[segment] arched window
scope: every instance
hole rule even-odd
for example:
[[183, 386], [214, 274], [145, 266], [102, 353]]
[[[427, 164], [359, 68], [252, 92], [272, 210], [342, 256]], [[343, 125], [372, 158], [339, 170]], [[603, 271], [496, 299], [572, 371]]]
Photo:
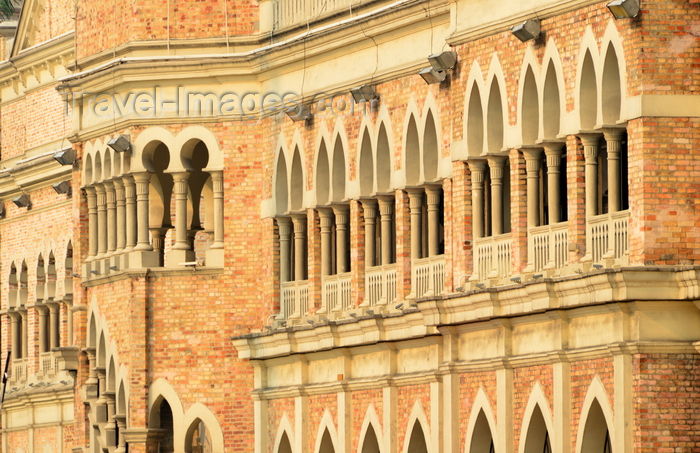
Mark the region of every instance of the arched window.
[[525, 76], [521, 106], [522, 140], [524, 145], [534, 145], [538, 138], [539, 124], [539, 106], [537, 86], [535, 80], [534, 74], [531, 66], [528, 66]]
[[494, 443], [492, 433], [487, 418], [482, 408], [479, 412], [474, 428], [469, 448], [468, 453], [494, 453]]
[[420, 183], [420, 143], [416, 121], [413, 115], [411, 115], [408, 125], [406, 139], [405, 159], [404, 164], [406, 175], [406, 183], [409, 185], [416, 185]]
[[612, 453], [610, 435], [605, 416], [597, 399], [594, 399], [590, 407], [585, 423], [583, 438], [581, 446], [581, 453]]
[[545, 421], [539, 406], [538, 404], [533, 411], [527, 431], [525, 439], [525, 444], [524, 453], [552, 453], [549, 433], [548, 432]]
[[185, 453], [214, 453], [211, 435], [203, 421], [196, 419], [190, 427], [187, 434], [186, 438]]
[[160, 404], [159, 413], [159, 428], [166, 430], [160, 443], [159, 453], [173, 453], [175, 449], [174, 446], [174, 438], [173, 415], [171, 407], [164, 397]]
[[473, 83], [470, 94], [468, 106], [467, 127], [467, 143], [469, 156], [477, 156], [481, 155], [483, 151], [484, 131], [484, 122], [482, 105], [480, 93], [477, 84]]
[[581, 129], [592, 130], [596, 123], [597, 107], [597, 88], [596, 79], [592, 56], [587, 50], [583, 63], [580, 83], [579, 100], [579, 109]]
[[406, 453], [427, 453], [427, 447], [425, 438], [423, 430], [421, 425], [419, 421], [416, 421], [413, 427], [409, 440], [408, 448]]
[[322, 437], [321, 442], [318, 453], [335, 453], [335, 449], [328, 429], [325, 429]]
[[293, 453], [292, 451], [291, 444], [288, 437], [286, 432], [283, 434], [278, 447], [277, 453]]
[[373, 425], [369, 424], [367, 428], [360, 453], [380, 453], [380, 450], [376, 434]]

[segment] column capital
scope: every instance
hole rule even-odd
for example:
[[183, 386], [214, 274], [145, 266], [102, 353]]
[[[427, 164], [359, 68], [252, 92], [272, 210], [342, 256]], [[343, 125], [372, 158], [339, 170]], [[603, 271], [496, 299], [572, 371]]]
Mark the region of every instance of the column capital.
[[290, 217], [275, 217], [275, 220], [278, 226], [280, 237], [288, 237], [291, 233], [292, 221]]
[[469, 169], [472, 174], [477, 173], [481, 173], [482, 175], [485, 170], [487, 166], [487, 162], [486, 159], [481, 158], [479, 159], [471, 159], [467, 160], [467, 162]]
[[626, 127], [605, 127], [601, 129], [606, 141], [621, 141], [624, 137], [627, 131]]
[[153, 174], [147, 171], [142, 171], [144, 172], [136, 172], [131, 174], [132, 179], [133, 178], [135, 183], [145, 183], [150, 182], [151, 176]]
[[576, 134], [582, 142], [584, 147], [589, 146], [597, 146], [601, 137], [603, 136], [603, 132], [591, 131], [583, 131]]
[[376, 199], [364, 199], [360, 201], [363, 208], [363, 215], [365, 220], [372, 220], [376, 219], [377, 215], [378, 208], [378, 203]]

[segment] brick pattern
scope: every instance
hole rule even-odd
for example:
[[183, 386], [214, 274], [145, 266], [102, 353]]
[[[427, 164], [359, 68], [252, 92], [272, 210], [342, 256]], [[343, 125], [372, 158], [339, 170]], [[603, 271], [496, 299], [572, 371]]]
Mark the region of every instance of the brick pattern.
[[470, 418], [479, 389], [483, 389], [489, 401], [491, 411], [497, 424], [498, 423], [496, 403], [497, 403], [496, 373], [492, 371], [460, 374], [459, 414], [459, 420], [462, 422], [458, 424], [460, 431], [460, 451], [466, 451], [467, 435], [467, 429]]
[[[268, 417], [270, 429], [268, 431], [268, 438], [269, 452], [274, 453], [274, 445], [282, 416], [286, 413], [291, 426], [294, 427], [295, 421], [295, 403], [293, 398], [284, 398], [280, 399], [273, 399], [268, 402]], [[290, 443], [292, 440], [290, 437]]]
[[352, 451], [361, 451], [363, 439], [360, 438], [361, 431], [369, 406], [372, 405], [379, 421], [379, 425], [373, 425], [378, 438], [382, 432], [383, 426], [381, 425], [383, 421], [383, 393], [381, 389], [371, 389], [352, 392], [351, 396], [352, 400], [352, 427], [353, 431], [352, 442]]
[[519, 433], [525, 432], [528, 428], [522, 426], [526, 407], [530, 397], [535, 383], [539, 383], [549, 404], [549, 409], [553, 418], [557, 417], [553, 407], [553, 371], [551, 365], [534, 366], [519, 368], [513, 370], [514, 379], [513, 406], [514, 417], [513, 422], [513, 428], [516, 435], [514, 439], [515, 447], [516, 452], [519, 448], [519, 441], [520, 437]]
[[410, 415], [417, 400], [422, 407], [425, 414], [428, 426], [421, 426], [426, 436], [426, 442], [430, 431], [431, 424], [430, 387], [429, 383], [423, 385], [415, 385], [400, 387], [398, 389], [398, 397], [397, 401], [398, 413], [398, 425], [397, 429], [398, 437], [398, 447], [397, 451], [404, 451], [404, 445], [410, 438], [411, 432], [409, 432]]
[[592, 381], [596, 377], [600, 379], [604, 387], [611, 410], [614, 412], [615, 401], [614, 388], [614, 366], [612, 357], [602, 359], [586, 360], [571, 363], [571, 437], [572, 449], [575, 449], [576, 445], [578, 430], [581, 423], [586, 423], [586, 420], [581, 419], [583, 404]]
[[309, 406], [308, 415], [309, 432], [308, 441], [308, 451], [315, 451], [316, 443], [322, 441], [316, 436], [323, 436], [324, 431], [319, 431], [324, 413], [328, 410], [333, 421], [333, 425], [337, 432], [338, 420], [338, 416], [337, 412], [338, 404], [337, 396], [334, 392], [329, 394], [315, 395], [309, 397], [308, 408]]

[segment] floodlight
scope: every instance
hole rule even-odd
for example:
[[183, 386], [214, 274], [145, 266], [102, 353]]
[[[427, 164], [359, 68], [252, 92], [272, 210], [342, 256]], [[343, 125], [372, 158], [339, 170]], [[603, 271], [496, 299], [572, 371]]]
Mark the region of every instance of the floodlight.
[[448, 69], [451, 69], [455, 66], [457, 58], [457, 53], [452, 51], [448, 51], [437, 54], [433, 54], [428, 57], [429, 62], [434, 69], [440, 71], [444, 71]]
[[119, 153], [124, 152], [130, 150], [130, 145], [129, 136], [125, 135], [120, 135], [119, 137], [111, 139], [107, 144], [115, 151]]
[[616, 19], [635, 18], [639, 14], [640, 10], [639, 0], [614, 0], [606, 5], [609, 9]]
[[76, 158], [76, 154], [74, 148], [68, 148], [59, 151], [54, 154], [53, 158], [62, 165], [71, 165], [75, 162]]
[[511, 33], [523, 42], [536, 38], [540, 35], [540, 21], [537, 19], [529, 19], [524, 22], [511, 28]]
[[374, 86], [368, 85], [362, 85], [362, 86], [351, 89], [350, 92], [355, 102], [359, 103], [365, 101], [370, 101], [379, 98], [375, 90]]
[[12, 199], [12, 200], [17, 206], [21, 208], [29, 206], [31, 202], [30, 199], [29, 195], [25, 194], [22, 194]]
[[300, 104], [294, 107], [290, 107], [284, 110], [286, 115], [293, 121], [296, 122], [300, 121], [304, 121], [311, 117], [311, 114], [309, 110], [308, 106]]
[[444, 70], [437, 70], [431, 67], [432, 68], [425, 68], [420, 71], [419, 74], [424, 80], [427, 84], [433, 84], [440, 83], [445, 80], [447, 75]]
[[71, 190], [71, 186], [69, 181], [63, 181], [52, 185], [52, 187], [58, 195], [59, 194], [67, 194]]

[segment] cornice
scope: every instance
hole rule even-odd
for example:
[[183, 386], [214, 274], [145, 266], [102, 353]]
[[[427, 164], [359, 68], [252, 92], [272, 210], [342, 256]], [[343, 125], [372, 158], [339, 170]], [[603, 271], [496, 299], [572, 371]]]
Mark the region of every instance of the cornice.
[[[57, 162], [53, 157], [56, 152], [61, 150], [57, 149], [9, 163], [11, 167], [6, 169], [0, 170], [0, 201], [5, 201], [14, 197], [22, 193], [30, 192], [53, 184], [67, 179], [71, 179], [72, 175], [73, 165], [68, 165], [64, 166]], [[4, 161], [3, 164], [9, 164]]]
[[203, 266], [195, 268], [160, 268], [130, 269], [116, 272], [105, 276], [101, 276], [93, 278], [84, 278], [80, 281], [82, 286], [88, 288], [130, 279], [144, 278], [147, 274], [150, 277], [163, 277], [190, 276], [195, 275], [199, 276], [218, 275], [224, 272], [224, 268], [209, 267]]

